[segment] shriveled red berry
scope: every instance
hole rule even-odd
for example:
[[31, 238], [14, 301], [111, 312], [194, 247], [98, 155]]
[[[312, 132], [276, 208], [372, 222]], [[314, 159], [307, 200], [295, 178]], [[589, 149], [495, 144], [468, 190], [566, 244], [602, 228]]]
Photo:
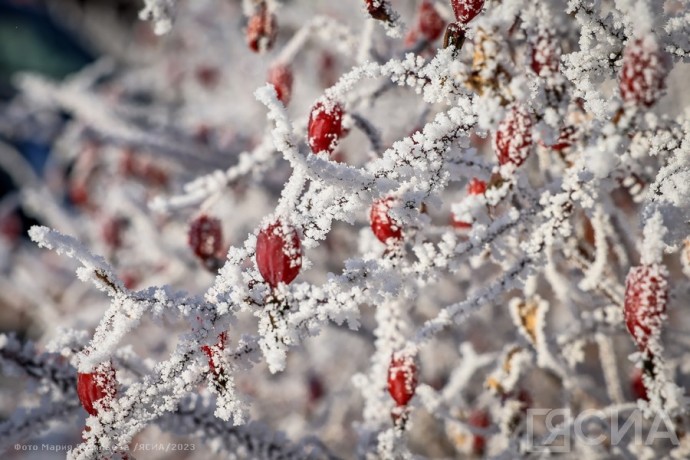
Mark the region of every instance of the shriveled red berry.
[[668, 293], [668, 273], [665, 266], [656, 264], [631, 267], [626, 279], [626, 286], [624, 304], [624, 315], [627, 328], [636, 343], [641, 351], [646, 351], [651, 336], [658, 336], [662, 325], [662, 321], [666, 308]]
[[430, 42], [437, 40], [443, 32], [446, 24], [445, 22], [436, 9], [433, 3], [429, 0], [423, 0], [419, 7], [418, 16], [418, 23], [417, 27], [424, 38]]
[[469, 23], [473, 19], [480, 13], [484, 5], [484, 0], [451, 0], [451, 4], [458, 22], [465, 24]]
[[308, 126], [308, 142], [312, 152], [317, 153], [324, 151], [332, 153], [336, 146], [339, 139], [345, 135], [342, 123], [344, 114], [343, 109], [341, 105], [332, 101], [326, 101], [325, 103], [317, 102], [313, 108], [310, 114]]
[[102, 400], [102, 406], [106, 411], [108, 408], [108, 400], [114, 398], [116, 394], [116, 374], [112, 364], [108, 362], [100, 365], [91, 373], [78, 373], [77, 382], [77, 390], [78, 396], [85, 410], [91, 415], [97, 415], [97, 410], [94, 404]]
[[392, 16], [388, 0], [365, 0], [365, 4], [367, 9], [368, 14], [373, 18], [381, 21], [388, 22], [392, 21]]
[[[480, 409], [475, 409], [470, 415], [467, 422], [471, 427], [482, 428], [489, 428], [491, 421], [487, 411]], [[483, 453], [486, 445], [486, 441], [484, 436], [475, 434], [473, 438], [473, 450], [475, 454], [480, 455]]]
[[395, 202], [393, 196], [375, 201], [372, 205], [370, 211], [370, 222], [373, 233], [381, 242], [386, 243], [390, 240], [395, 241], [401, 240], [403, 236], [402, 231], [402, 226], [387, 213]]
[[191, 222], [188, 233], [188, 242], [197, 257], [205, 262], [217, 258], [222, 250], [223, 239], [221, 222], [217, 219], [206, 215], [200, 215]]
[[659, 98], [664, 87], [666, 76], [668, 72], [668, 68], [658, 44], [652, 35], [643, 38], [639, 38], [628, 43], [624, 52], [619, 86], [622, 99], [626, 102], [647, 107], [652, 106]]
[[450, 23], [447, 27], [444, 35], [443, 42], [443, 47], [447, 48], [452, 45], [455, 49], [455, 53], [460, 51], [465, 41], [466, 37], [466, 30], [461, 24], [457, 23]]
[[218, 336], [218, 342], [214, 346], [204, 345], [201, 347], [201, 351], [208, 357], [208, 363], [211, 374], [220, 374], [222, 370], [218, 361], [218, 356], [225, 347], [227, 340], [227, 332], [221, 332]]
[[647, 390], [644, 384], [643, 376], [643, 372], [640, 368], [636, 368], [631, 377], [630, 385], [631, 391], [633, 395], [636, 399], [649, 400]]
[[529, 113], [520, 107], [514, 106], [500, 123], [494, 135], [494, 148], [500, 165], [511, 163], [518, 167], [524, 163], [530, 152], [533, 143], [532, 132], [532, 121]]
[[270, 50], [274, 44], [277, 36], [278, 27], [275, 15], [269, 12], [265, 2], [262, 2], [256, 9], [255, 13], [250, 17], [247, 25], [246, 36], [247, 43], [250, 49], [255, 52], [264, 52]]
[[389, 393], [398, 406], [406, 406], [415, 393], [418, 381], [418, 371], [412, 355], [400, 353], [394, 353], [391, 360], [388, 371], [388, 389]]
[[301, 251], [301, 242], [297, 231], [290, 225], [279, 220], [262, 228], [258, 234], [256, 246], [256, 260], [259, 271], [266, 282], [274, 288], [280, 283], [290, 284], [299, 273], [302, 264]]
[[550, 34], [544, 33], [538, 35], [536, 41], [533, 45], [530, 66], [535, 73], [539, 76], [547, 76], [558, 71], [560, 54], [560, 50], [555, 40]]
[[288, 105], [291, 99], [293, 83], [293, 71], [289, 65], [281, 63], [277, 63], [270, 68], [268, 72], [268, 83], [274, 86], [277, 94], [277, 98], [282, 102], [284, 106]]

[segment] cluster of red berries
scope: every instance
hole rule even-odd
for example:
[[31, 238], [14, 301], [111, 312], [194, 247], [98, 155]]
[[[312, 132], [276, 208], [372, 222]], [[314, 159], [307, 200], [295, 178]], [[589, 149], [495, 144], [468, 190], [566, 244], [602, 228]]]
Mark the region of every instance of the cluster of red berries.
[[620, 77], [619, 88], [622, 99], [627, 103], [647, 107], [651, 107], [659, 98], [664, 87], [664, 83], [667, 72], [667, 66], [656, 42], [652, 36], [635, 39], [626, 46], [623, 57], [623, 64]]
[[624, 316], [627, 328], [641, 352], [650, 352], [649, 347], [650, 338], [658, 336], [661, 329], [663, 317], [665, 313], [668, 294], [667, 272], [664, 266], [654, 264], [637, 266], [631, 268], [627, 276], [624, 304]]
[[296, 278], [300, 271], [302, 263], [301, 242], [298, 233], [294, 227], [279, 220], [277, 220], [262, 228], [257, 236], [256, 251], [256, 261], [259, 272], [267, 283], [273, 288], [277, 287], [280, 283], [289, 284]]
[[270, 50], [273, 46], [277, 37], [278, 27], [275, 15], [269, 11], [265, 1], [261, 1], [255, 9], [255, 11], [248, 21], [246, 32], [246, 38], [248, 46], [251, 50], [258, 53]]
[[209, 270], [217, 270], [220, 266], [223, 256], [223, 241], [222, 226], [220, 220], [203, 214], [194, 219], [189, 226], [188, 235], [188, 243], [196, 255]]
[[115, 370], [110, 362], [99, 365], [92, 373], [78, 373], [77, 380], [77, 393], [83, 407], [90, 415], [97, 415], [98, 411], [96, 405], [99, 401], [101, 406], [104, 410], [109, 410], [109, 400], [115, 397], [117, 389], [116, 375]]

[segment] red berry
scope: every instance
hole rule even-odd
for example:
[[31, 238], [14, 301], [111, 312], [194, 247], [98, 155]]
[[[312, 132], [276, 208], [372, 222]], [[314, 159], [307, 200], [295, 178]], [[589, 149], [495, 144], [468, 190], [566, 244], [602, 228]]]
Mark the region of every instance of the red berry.
[[325, 151], [332, 153], [339, 139], [345, 135], [343, 128], [342, 123], [344, 113], [341, 105], [328, 100], [327, 103], [317, 102], [310, 113], [308, 128], [308, 142], [312, 152], [317, 153]]
[[480, 180], [476, 178], [473, 178], [468, 185], [467, 192], [471, 195], [483, 195], [486, 191], [487, 185], [485, 181]]
[[0, 234], [8, 240], [8, 241], [13, 242], [17, 240], [21, 234], [22, 230], [22, 221], [17, 213], [12, 212], [4, 215], [0, 215]]
[[447, 27], [444, 35], [443, 42], [443, 47], [446, 48], [450, 46], [454, 47], [456, 53], [460, 51], [465, 41], [466, 37], [466, 30], [462, 24], [456, 23], [450, 23]]
[[365, 0], [367, 11], [370, 16], [375, 19], [388, 22], [392, 20], [391, 14], [387, 0]]
[[85, 410], [91, 415], [97, 415], [97, 410], [94, 404], [100, 400], [107, 399], [102, 403], [103, 409], [108, 410], [108, 399], [114, 398], [116, 393], [116, 375], [111, 363], [105, 363], [96, 367], [95, 372], [91, 373], [78, 373], [77, 384], [77, 390], [78, 396]]
[[111, 249], [116, 249], [122, 246], [122, 235], [127, 224], [127, 220], [123, 218], [109, 217], [103, 224], [101, 230], [101, 234], [104, 241]]
[[484, 5], [484, 0], [451, 0], [451, 4], [458, 22], [465, 24], [469, 23], [473, 19], [480, 13]]
[[667, 72], [667, 67], [658, 45], [652, 35], [643, 39], [641, 38], [628, 43], [624, 52], [622, 68], [619, 87], [622, 98], [625, 102], [650, 107], [658, 100], [664, 87], [664, 82]]
[[85, 206], [89, 201], [89, 193], [85, 181], [76, 181], [72, 183], [69, 189], [69, 198], [73, 205], [80, 207]]
[[405, 37], [404, 41], [404, 45], [409, 48], [413, 46], [419, 39], [419, 31], [415, 28], [411, 28], [408, 32]]
[[662, 323], [662, 316], [665, 312], [668, 293], [667, 271], [665, 266], [655, 264], [632, 267], [627, 275], [624, 305], [624, 315], [627, 328], [641, 351], [646, 351], [650, 336], [658, 336]]
[[568, 148], [575, 142], [576, 138], [576, 130], [574, 126], [568, 125], [561, 130], [558, 138], [556, 142], [549, 147], [553, 150], [562, 151]]
[[635, 369], [631, 377], [630, 388], [633, 396], [637, 399], [649, 400], [647, 390], [644, 384], [643, 375], [643, 371], [640, 369]]
[[413, 356], [397, 353], [392, 356], [388, 371], [388, 391], [398, 406], [406, 406], [415, 393], [416, 387], [418, 382], [417, 375], [418, 371]]
[[308, 377], [308, 399], [311, 404], [316, 403], [322, 399], [326, 392], [323, 380], [319, 375], [313, 374]]
[[301, 242], [296, 230], [291, 225], [276, 221], [261, 229], [257, 237], [256, 250], [256, 260], [259, 271], [266, 282], [274, 288], [280, 283], [290, 284], [299, 273], [301, 266]]
[[472, 224], [470, 223], [458, 220], [457, 219], [455, 215], [453, 215], [450, 222], [453, 227], [457, 229], [464, 230], [468, 229], [472, 227]]
[[370, 211], [370, 221], [372, 230], [375, 235], [381, 242], [386, 243], [390, 240], [398, 241], [402, 239], [402, 226], [387, 213], [395, 202], [395, 198], [390, 197], [375, 201], [372, 205]]
[[[478, 179], [477, 178], [473, 178], [468, 185], [467, 189], [468, 195], [482, 195], [486, 192], [487, 186], [486, 182]], [[472, 227], [472, 223], [458, 220], [454, 214], [451, 220], [451, 224], [454, 228], [461, 229], [468, 229]]]
[[[477, 409], [472, 412], [469, 417], [467, 422], [471, 427], [482, 428], [488, 428], [490, 425], [490, 421], [489, 414], [485, 410]], [[473, 444], [473, 449], [475, 454], [480, 455], [484, 452], [486, 441], [484, 436], [478, 435], [474, 435]]]
[[204, 88], [208, 89], [212, 89], [216, 87], [219, 81], [220, 77], [220, 72], [218, 68], [211, 66], [203, 65], [196, 68], [195, 75], [197, 80]]
[[247, 43], [250, 49], [255, 52], [263, 52], [271, 49], [276, 39], [278, 28], [275, 15], [269, 12], [266, 5], [263, 1], [257, 8], [255, 12], [249, 19], [246, 32], [246, 37]]
[[221, 222], [217, 219], [206, 215], [201, 215], [191, 222], [188, 233], [188, 243], [198, 258], [205, 262], [217, 258], [222, 250], [223, 239]]
[[553, 38], [550, 34], [543, 33], [538, 36], [532, 48], [532, 52], [530, 66], [535, 73], [539, 76], [546, 76], [558, 71], [560, 51], [557, 46]]
[[430, 42], [437, 40], [443, 32], [446, 24], [445, 22], [436, 9], [433, 3], [429, 0], [423, 0], [419, 7], [418, 18], [418, 28], [422, 35]]
[[204, 345], [201, 347], [201, 351], [208, 357], [208, 361], [210, 372], [214, 374], [220, 374], [221, 370], [220, 363], [217, 363], [217, 356], [225, 347], [227, 340], [227, 332], [221, 332], [218, 336], [218, 340], [217, 344], [212, 346]]
[[523, 164], [530, 152], [532, 145], [532, 121], [530, 115], [522, 108], [514, 106], [498, 127], [495, 133], [494, 140], [494, 148], [498, 157], [499, 164], [503, 165], [507, 163], [511, 163], [518, 167]]
[[277, 98], [282, 102], [284, 106], [288, 105], [291, 99], [293, 82], [293, 73], [291, 67], [286, 64], [278, 63], [270, 68], [268, 74], [268, 83], [274, 86], [277, 94]]

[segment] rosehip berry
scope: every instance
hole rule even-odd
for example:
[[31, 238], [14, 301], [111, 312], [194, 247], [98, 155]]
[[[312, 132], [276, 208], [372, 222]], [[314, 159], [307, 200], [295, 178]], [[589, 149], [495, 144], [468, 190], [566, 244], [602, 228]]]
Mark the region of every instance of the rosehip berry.
[[409, 48], [413, 46], [419, 39], [419, 32], [417, 29], [413, 28], [408, 31], [408, 32], [405, 37], [404, 41], [404, 45]]
[[484, 5], [484, 0], [451, 0], [451, 4], [455, 14], [457, 21], [463, 24], [467, 24], [480, 13]]
[[392, 356], [388, 371], [388, 391], [398, 406], [406, 406], [415, 393], [418, 381], [417, 376], [418, 371], [413, 356], [397, 353]]
[[373, 233], [381, 242], [386, 243], [390, 240], [397, 241], [401, 240], [403, 236], [402, 231], [402, 226], [387, 213], [395, 202], [393, 196], [375, 201], [372, 205], [370, 211], [370, 222]]
[[643, 375], [643, 371], [640, 369], [635, 369], [631, 377], [630, 387], [633, 395], [636, 399], [649, 400], [647, 390], [644, 384]]
[[456, 53], [460, 51], [465, 41], [466, 37], [466, 31], [464, 27], [458, 23], [450, 23], [447, 27], [444, 35], [443, 42], [443, 48], [446, 48], [450, 46], [454, 46]]
[[294, 227], [279, 220], [262, 228], [258, 234], [256, 246], [256, 260], [259, 271], [266, 282], [274, 289], [280, 283], [290, 284], [299, 273], [302, 264], [301, 253], [301, 242], [298, 234]]
[[558, 71], [560, 52], [552, 36], [544, 33], [538, 36], [536, 41], [533, 46], [532, 51], [530, 66], [535, 73], [539, 76], [547, 76]]
[[575, 142], [576, 138], [576, 130], [574, 126], [570, 125], [563, 128], [560, 132], [559, 136], [557, 140], [554, 144], [550, 146], [551, 149], [559, 152], [564, 150], [568, 148]]
[[276, 39], [278, 28], [275, 15], [269, 12], [265, 2], [262, 2], [257, 8], [255, 12], [249, 19], [246, 32], [246, 38], [249, 48], [253, 51], [258, 53], [266, 51], [271, 49]]
[[365, 2], [368, 14], [373, 18], [377, 20], [388, 22], [392, 21], [391, 13], [389, 7], [386, 0], [365, 0]]
[[116, 249], [121, 247], [123, 242], [122, 237], [127, 223], [126, 219], [119, 217], [110, 217], [102, 224], [101, 233], [103, 240], [106, 244], [106, 245], [112, 249]]
[[645, 38], [640, 38], [628, 43], [624, 52], [622, 68], [619, 87], [622, 98], [625, 102], [650, 107], [658, 100], [664, 87], [664, 82], [667, 72], [667, 67], [657, 43], [652, 35]]
[[627, 275], [624, 305], [624, 315], [627, 328], [641, 351], [647, 351], [649, 336], [658, 336], [662, 323], [662, 316], [665, 312], [668, 293], [667, 271], [665, 266], [654, 264], [632, 267]]
[[85, 410], [91, 415], [97, 415], [97, 410], [94, 404], [99, 401], [104, 400], [101, 404], [104, 409], [108, 411], [108, 400], [114, 398], [116, 391], [116, 373], [111, 363], [105, 363], [96, 367], [94, 373], [78, 373], [77, 384], [77, 390], [78, 396]]
[[202, 65], [196, 69], [195, 74], [197, 81], [205, 88], [210, 90], [216, 87], [220, 79], [220, 72], [218, 68], [211, 66], [206, 65]]
[[445, 22], [436, 9], [433, 3], [429, 0], [423, 0], [419, 7], [418, 18], [418, 28], [424, 38], [430, 42], [437, 40], [443, 32], [446, 24]]
[[268, 83], [274, 86], [277, 94], [277, 98], [282, 102], [284, 106], [288, 105], [291, 99], [293, 80], [293, 73], [291, 67], [286, 64], [278, 63], [270, 68], [268, 74]]
[[344, 136], [344, 132], [342, 124], [344, 113], [341, 105], [330, 100], [325, 103], [317, 102], [313, 108], [310, 114], [308, 126], [308, 143], [313, 153], [318, 153], [324, 151], [332, 153], [336, 146], [339, 139]]
[[498, 157], [498, 162], [502, 165], [511, 163], [518, 167], [523, 164], [529, 154], [533, 143], [532, 134], [532, 121], [530, 116], [525, 110], [520, 107], [514, 106], [498, 127], [494, 136], [494, 148]]
[[471, 195], [483, 195], [486, 191], [487, 185], [485, 181], [480, 180], [476, 178], [473, 178], [468, 185], [467, 192]]
[[223, 239], [221, 222], [217, 219], [206, 215], [200, 215], [191, 222], [188, 233], [188, 243], [197, 257], [205, 263], [213, 262], [219, 255], [222, 250]]
[[[473, 178], [468, 185], [467, 189], [467, 193], [471, 196], [482, 195], [486, 192], [487, 186], [486, 182], [478, 179], [477, 178]], [[467, 229], [472, 227], [472, 223], [457, 219], [455, 214], [452, 219], [451, 223], [455, 228], [462, 229]]]
[[[482, 428], [488, 428], [490, 425], [490, 421], [489, 414], [485, 410], [477, 409], [472, 412], [469, 417], [467, 422], [471, 427]], [[473, 450], [475, 454], [480, 455], [484, 452], [486, 441], [483, 436], [475, 434], [473, 438]]]
[[222, 370], [219, 363], [217, 361], [217, 357], [220, 352], [224, 350], [227, 339], [227, 332], [221, 332], [218, 336], [218, 340], [217, 344], [212, 346], [204, 345], [201, 347], [201, 351], [208, 357], [208, 363], [211, 374], [220, 374]]

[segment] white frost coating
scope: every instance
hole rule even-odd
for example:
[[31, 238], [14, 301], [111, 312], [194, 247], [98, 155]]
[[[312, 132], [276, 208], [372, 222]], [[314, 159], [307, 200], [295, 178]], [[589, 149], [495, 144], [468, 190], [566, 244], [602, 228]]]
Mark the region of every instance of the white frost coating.
[[144, 0], [144, 7], [140, 12], [138, 17], [142, 20], [147, 20], [153, 22], [154, 31], [156, 35], [164, 35], [168, 33], [172, 30], [176, 8], [177, 0]]

